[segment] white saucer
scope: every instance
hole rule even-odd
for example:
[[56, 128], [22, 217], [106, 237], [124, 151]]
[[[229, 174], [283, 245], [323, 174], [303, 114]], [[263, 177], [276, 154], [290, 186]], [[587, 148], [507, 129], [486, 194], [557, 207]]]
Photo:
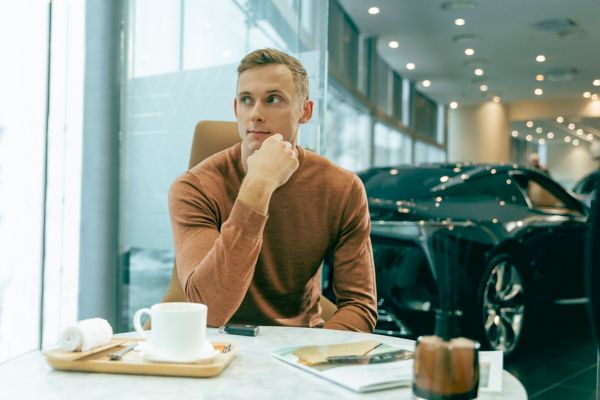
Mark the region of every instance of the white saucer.
[[211, 362], [219, 353], [219, 352], [215, 350], [211, 343], [208, 340], [204, 343], [202, 352], [200, 355], [192, 357], [178, 358], [166, 358], [156, 352], [150, 342], [141, 342], [138, 347], [142, 354], [142, 358], [147, 361], [163, 363], [184, 363], [188, 364], [193, 363], [199, 364]]

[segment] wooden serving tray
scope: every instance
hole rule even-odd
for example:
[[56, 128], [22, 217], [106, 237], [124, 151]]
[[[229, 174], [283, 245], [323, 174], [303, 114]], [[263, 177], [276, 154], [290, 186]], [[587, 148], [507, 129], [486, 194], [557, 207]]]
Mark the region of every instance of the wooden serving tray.
[[220, 374], [231, 361], [237, 352], [237, 344], [229, 344], [229, 351], [223, 352], [228, 343], [212, 343], [215, 349], [220, 352], [214, 359], [201, 363], [160, 363], [143, 360], [141, 352], [133, 350], [127, 353], [118, 361], [111, 361], [107, 353], [119, 351], [132, 344], [141, 342], [143, 340], [131, 339], [117, 339], [113, 338], [110, 343], [87, 352], [65, 352], [58, 349], [52, 349], [43, 352], [49, 365], [53, 368], [59, 370], [81, 371], [107, 373], [168, 376], [189, 377], [212, 377]]

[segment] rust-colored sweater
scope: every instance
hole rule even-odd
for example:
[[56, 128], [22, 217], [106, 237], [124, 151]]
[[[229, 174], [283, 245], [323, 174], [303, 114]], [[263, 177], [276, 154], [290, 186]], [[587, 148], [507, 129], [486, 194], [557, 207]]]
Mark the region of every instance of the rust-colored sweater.
[[[170, 190], [169, 203], [174, 239], [178, 274], [188, 300], [208, 305], [208, 325], [219, 326], [229, 322], [312, 327], [323, 326], [334, 329], [373, 331], [377, 316], [375, 281], [367, 200], [363, 185], [356, 175], [340, 168], [323, 158], [298, 146], [299, 168], [286, 183], [273, 192], [266, 217], [236, 199], [245, 174], [241, 159], [241, 145], [237, 144], [205, 160], [176, 179]], [[320, 316], [321, 264], [329, 250], [333, 256], [334, 286], [338, 310], [326, 324]]]

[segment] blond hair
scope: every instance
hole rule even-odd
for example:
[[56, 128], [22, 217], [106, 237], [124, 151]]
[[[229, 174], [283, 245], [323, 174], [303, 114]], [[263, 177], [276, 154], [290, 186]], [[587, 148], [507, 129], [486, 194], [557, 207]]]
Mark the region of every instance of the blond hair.
[[237, 69], [238, 77], [245, 71], [253, 68], [271, 64], [281, 64], [287, 66], [292, 73], [293, 79], [301, 99], [308, 99], [309, 93], [308, 84], [308, 76], [305, 68], [297, 58], [276, 49], [265, 48], [255, 50], [246, 55], [240, 62]]

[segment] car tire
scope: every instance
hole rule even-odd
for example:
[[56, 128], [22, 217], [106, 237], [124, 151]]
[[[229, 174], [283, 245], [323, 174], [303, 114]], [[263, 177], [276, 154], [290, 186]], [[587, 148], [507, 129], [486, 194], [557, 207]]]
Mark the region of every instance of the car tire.
[[525, 273], [513, 257], [505, 252], [491, 258], [486, 270], [481, 279], [477, 296], [475, 318], [482, 348], [503, 351], [505, 357], [512, 356], [522, 343], [524, 338], [525, 323], [528, 316], [528, 296]]

